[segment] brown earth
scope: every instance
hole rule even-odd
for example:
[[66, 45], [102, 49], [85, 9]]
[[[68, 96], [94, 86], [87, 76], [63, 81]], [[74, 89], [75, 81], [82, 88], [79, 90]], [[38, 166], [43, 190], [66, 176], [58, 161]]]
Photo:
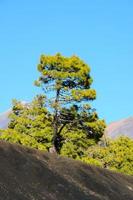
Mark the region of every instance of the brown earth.
[[92, 166], [87, 165], [77, 161], [47, 153], [45, 153], [35, 150], [27, 148], [21, 146], [0, 141], [0, 200], [133, 200], [133, 177], [127, 176], [109, 171], [109, 170], [99, 168]]

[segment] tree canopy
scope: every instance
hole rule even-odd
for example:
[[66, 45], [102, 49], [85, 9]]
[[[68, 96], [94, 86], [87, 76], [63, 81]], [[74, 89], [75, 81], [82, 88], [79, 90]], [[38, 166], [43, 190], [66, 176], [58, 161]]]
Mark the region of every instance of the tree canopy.
[[96, 99], [96, 91], [91, 88], [92, 80], [90, 73], [90, 67], [83, 61], [77, 56], [65, 57], [58, 53], [53, 56], [41, 55], [40, 62], [38, 66], [38, 70], [41, 74], [39, 78], [35, 83], [38, 86], [42, 87], [46, 98], [47, 107], [52, 111], [53, 117], [53, 133], [54, 131], [53, 140], [53, 144], [55, 151], [60, 151], [61, 145], [64, 138], [61, 136], [67, 134], [62, 134], [66, 128], [70, 135], [70, 131], [72, 135], [77, 134], [77, 130], [85, 134], [87, 138], [92, 138], [98, 140], [102, 135], [104, 131], [105, 126], [105, 122], [102, 120], [100, 120], [95, 110], [96, 109], [92, 109], [89, 102]]
[[13, 101], [13, 107], [9, 125], [6, 130], [2, 130], [0, 138], [3, 139], [39, 149], [41, 149], [78, 159], [82, 158], [89, 146], [96, 144], [102, 136], [104, 132], [105, 126], [104, 120], [99, 119], [98, 115], [95, 109], [91, 108], [90, 102], [96, 99], [96, 91], [91, 88], [92, 80], [90, 73], [90, 67], [77, 56], [65, 57], [60, 54], [57, 54], [53, 56], [42, 55], [38, 67], [40, 74], [39, 79], [34, 83], [38, 86], [42, 88], [42, 94], [36, 96], [34, 100], [30, 103], [26, 103], [25, 105], [17, 100]]

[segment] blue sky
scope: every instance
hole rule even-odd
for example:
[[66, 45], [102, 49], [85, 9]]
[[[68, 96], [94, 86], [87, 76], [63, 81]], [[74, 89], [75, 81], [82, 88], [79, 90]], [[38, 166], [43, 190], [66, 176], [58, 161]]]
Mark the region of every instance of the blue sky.
[[107, 123], [113, 121], [131, 116], [133, 116], [133, 92], [132, 88], [133, 84], [133, 0], [82, 0], [21, 0], [0, 0], [0, 112], [7, 110], [11, 105], [11, 101], [14, 97], [20, 100], [30, 101], [37, 94], [41, 92], [39, 89], [33, 86], [34, 80], [38, 77], [38, 73], [36, 69], [41, 54], [54, 54], [57, 52], [61, 52], [64, 56], [69, 56], [73, 54], [77, 54], [91, 66], [91, 74], [94, 80], [93, 86], [97, 91], [97, 100], [93, 104], [102, 118], [106, 119]]

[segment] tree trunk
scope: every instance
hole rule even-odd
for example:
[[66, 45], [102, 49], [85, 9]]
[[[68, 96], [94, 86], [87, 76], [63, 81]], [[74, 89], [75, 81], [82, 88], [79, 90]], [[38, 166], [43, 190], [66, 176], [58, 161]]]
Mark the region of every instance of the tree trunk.
[[53, 142], [53, 148], [56, 153], [58, 152], [57, 142], [58, 132], [58, 108], [59, 96], [60, 90], [58, 89], [56, 93], [55, 106], [55, 111], [53, 125], [54, 131], [53, 140], [52, 144]]

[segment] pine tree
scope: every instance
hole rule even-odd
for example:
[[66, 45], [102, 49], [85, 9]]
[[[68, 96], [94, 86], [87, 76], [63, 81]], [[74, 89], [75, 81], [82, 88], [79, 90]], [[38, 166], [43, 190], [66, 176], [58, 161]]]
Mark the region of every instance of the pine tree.
[[54, 56], [41, 55], [40, 62], [38, 66], [38, 70], [41, 74], [39, 78], [35, 83], [35, 84], [43, 89], [46, 99], [47, 107], [53, 117], [52, 126], [53, 124], [53, 140], [52, 138], [53, 146], [53, 151], [60, 152], [63, 144], [67, 142], [67, 138], [65, 138], [66, 132], [69, 132], [72, 137], [78, 133], [76, 132], [83, 132], [87, 139], [93, 138], [97, 142], [102, 135], [104, 131], [105, 126], [105, 122], [102, 120], [100, 120], [95, 110], [91, 108], [89, 102], [96, 99], [96, 91], [90, 87], [92, 83], [92, 79], [90, 75], [90, 67], [83, 61], [79, 57], [75, 56], [69, 57], [65, 57], [58, 53]]

